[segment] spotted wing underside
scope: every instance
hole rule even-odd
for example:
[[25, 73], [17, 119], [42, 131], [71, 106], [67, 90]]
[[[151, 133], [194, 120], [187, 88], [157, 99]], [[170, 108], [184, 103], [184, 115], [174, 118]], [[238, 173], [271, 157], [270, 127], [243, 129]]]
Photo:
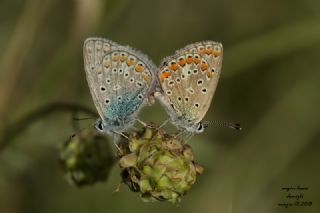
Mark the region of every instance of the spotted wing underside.
[[196, 123], [202, 120], [209, 108], [213, 96], [215, 92], [220, 74], [222, 61], [222, 45], [219, 43], [211, 41], [204, 42], [200, 42], [186, 46], [186, 47], [180, 50], [176, 51], [175, 55], [165, 58], [162, 63], [158, 75], [162, 92], [162, 97], [161, 99], [170, 115], [174, 120], [178, 117], [184, 118], [186, 122]]
[[132, 48], [119, 45], [109, 40], [100, 38], [88, 38], [84, 44], [84, 60], [86, 75], [92, 97], [95, 105], [102, 120], [106, 122], [112, 120], [125, 120], [130, 117], [134, 117], [139, 110], [146, 102], [149, 94], [153, 88], [155, 80], [154, 72], [155, 68], [152, 62], [148, 60], [146, 56], [137, 51], [133, 50]]

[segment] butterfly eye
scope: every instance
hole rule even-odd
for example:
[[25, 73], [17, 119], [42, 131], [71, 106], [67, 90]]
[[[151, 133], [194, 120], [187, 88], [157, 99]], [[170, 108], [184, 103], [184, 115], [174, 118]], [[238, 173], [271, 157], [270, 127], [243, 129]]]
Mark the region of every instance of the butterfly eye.
[[96, 123], [95, 127], [100, 131], [101, 131], [102, 133], [103, 129], [102, 121], [98, 121], [100, 122]]
[[200, 123], [202, 122], [198, 123], [197, 128], [197, 132], [203, 132], [204, 131], [204, 127], [202, 123]]

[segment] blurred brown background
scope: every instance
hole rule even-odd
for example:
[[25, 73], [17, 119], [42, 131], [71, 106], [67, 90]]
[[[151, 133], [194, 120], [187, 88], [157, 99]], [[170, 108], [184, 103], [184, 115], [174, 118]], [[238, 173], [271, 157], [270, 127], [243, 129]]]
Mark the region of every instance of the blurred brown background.
[[[320, 123], [319, 109], [320, 101], [320, 0], [245, 0], [241, 1], [179, 0], [169, 1], [131, 0], [0, 0], [0, 143], [0, 213], [75, 212], [79, 213], [122, 212], [206, 212], [215, 213], [282, 212], [299, 213], [320, 212], [319, 129]], [[39, 119], [31, 124], [22, 132], [19, 121], [31, 112], [52, 103], [75, 103], [94, 109], [83, 70], [82, 47], [84, 39], [90, 36], [105, 37], [134, 47], [149, 55], [157, 65], [163, 57], [190, 43], [203, 40], [215, 40], [223, 43], [225, 52], [221, 79], [212, 105], [205, 119], [239, 122], [244, 126], [241, 132], [212, 127], [190, 141], [197, 159], [205, 168], [204, 174], [199, 177], [196, 184], [178, 207], [167, 203], [144, 203], [123, 185], [119, 193], [113, 193], [120, 180], [118, 166], [113, 168], [108, 182], [80, 189], [70, 186], [65, 180], [59, 168], [57, 146], [75, 131], [70, 124], [70, 112], [59, 111]], [[296, 200], [286, 198], [287, 194], [281, 187], [298, 187], [309, 187], [301, 201], [311, 201], [313, 206], [283, 208], [277, 203], [292, 203]], [[142, 120], [160, 123], [167, 117], [158, 103], [140, 113]], [[92, 121], [79, 121], [81, 129], [91, 125]]]

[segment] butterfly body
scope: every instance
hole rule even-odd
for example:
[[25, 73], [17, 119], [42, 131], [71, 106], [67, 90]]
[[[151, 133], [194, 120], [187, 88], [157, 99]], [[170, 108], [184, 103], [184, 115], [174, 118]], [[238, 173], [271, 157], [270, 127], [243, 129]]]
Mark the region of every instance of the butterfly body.
[[222, 46], [219, 42], [207, 41], [205, 42], [200, 42], [189, 45], [178, 51], [172, 56], [165, 58], [161, 64], [158, 74], [160, 93], [158, 97], [165, 108], [171, 119], [172, 123], [182, 130], [190, 132], [201, 132], [205, 129], [203, 123], [201, 122], [209, 108], [219, 79], [222, 62]]
[[148, 98], [153, 91], [156, 82], [154, 73], [156, 69], [152, 62], [144, 55], [129, 47], [123, 46], [109, 40], [100, 38], [88, 38], [84, 44], [84, 56], [86, 75], [92, 97], [100, 117], [96, 122], [96, 128], [100, 131], [109, 133], [113, 131], [124, 131], [130, 127], [137, 118], [137, 114], [142, 107], [148, 103]]

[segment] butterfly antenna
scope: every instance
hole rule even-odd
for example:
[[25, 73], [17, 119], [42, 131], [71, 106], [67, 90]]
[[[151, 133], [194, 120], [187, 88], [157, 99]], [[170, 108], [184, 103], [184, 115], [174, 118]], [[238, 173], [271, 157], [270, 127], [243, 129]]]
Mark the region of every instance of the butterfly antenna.
[[239, 123], [223, 122], [217, 121], [213, 121], [215, 122], [204, 122], [205, 127], [207, 127], [211, 124], [215, 126], [221, 127], [225, 127], [236, 130], [242, 130], [242, 128], [240, 124]]

